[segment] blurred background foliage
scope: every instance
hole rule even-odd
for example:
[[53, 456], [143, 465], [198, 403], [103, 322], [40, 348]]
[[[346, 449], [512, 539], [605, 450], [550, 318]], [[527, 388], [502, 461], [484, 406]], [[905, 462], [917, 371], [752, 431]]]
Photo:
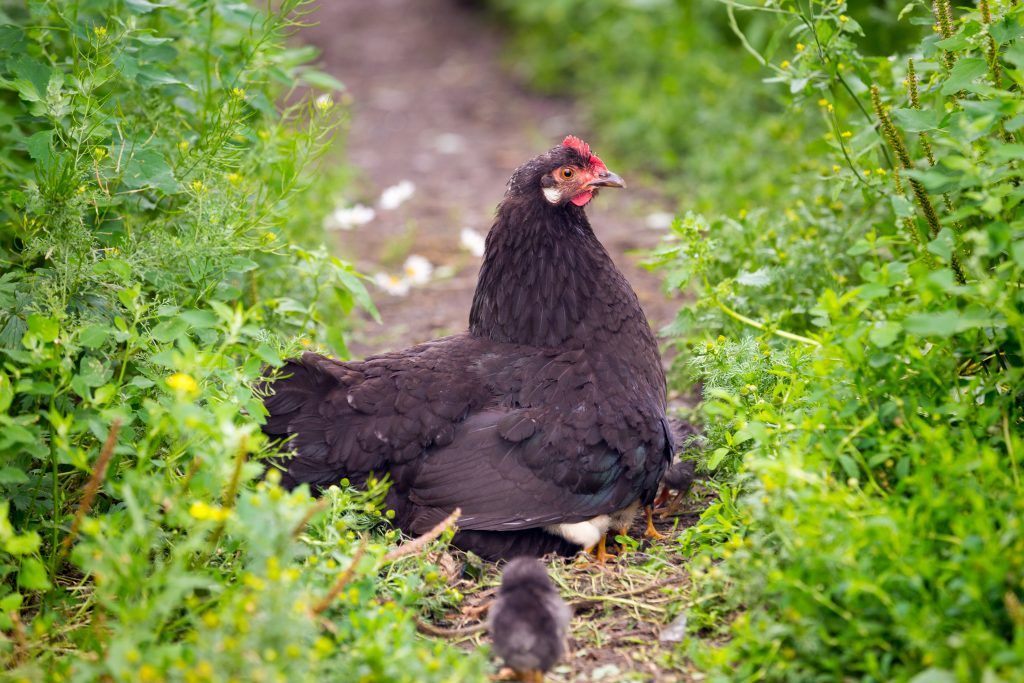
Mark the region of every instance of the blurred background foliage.
[[634, 167], [648, 168], [686, 211], [650, 265], [664, 274], [668, 290], [693, 297], [666, 333], [681, 350], [672, 381], [681, 390], [699, 382], [708, 444], [698, 459], [716, 478], [720, 499], [685, 536], [678, 550], [690, 555], [697, 594], [690, 610], [691, 640], [677, 652], [718, 680], [1012, 681], [1024, 670], [1024, 499], [1021, 495], [1021, 314], [1024, 307], [1024, 221], [1021, 216], [1024, 109], [1024, 7], [1018, 2], [844, 2], [840, 0], [768, 0], [764, 2], [498, 2], [499, 12], [521, 28], [512, 58], [520, 72], [545, 89], [570, 88], [580, 99], [600, 137]]

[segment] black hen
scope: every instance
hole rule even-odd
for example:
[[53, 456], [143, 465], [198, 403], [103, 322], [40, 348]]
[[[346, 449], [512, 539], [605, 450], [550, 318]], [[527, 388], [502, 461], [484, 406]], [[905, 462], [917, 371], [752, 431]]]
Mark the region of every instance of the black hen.
[[533, 558], [517, 558], [509, 563], [504, 572], [497, 597], [489, 613], [488, 625], [496, 654], [525, 681], [541, 682], [544, 673], [563, 657], [571, 611], [569, 606], [562, 600], [543, 566]]
[[655, 340], [634, 293], [593, 233], [583, 208], [600, 187], [622, 187], [622, 183], [581, 140], [572, 137], [515, 171], [489, 234], [467, 332], [363, 360], [342, 362], [311, 353], [289, 361], [264, 402], [269, 413], [264, 432], [287, 439], [295, 455], [279, 463], [286, 487], [308, 482], [315, 491], [346, 478], [356, 484], [387, 474], [393, 481], [387, 500], [402, 531], [423, 534], [457, 507], [463, 510], [454, 544], [490, 560], [555, 552], [569, 555], [600, 540], [608, 529], [652, 501], [673, 449], [665, 415], [666, 387]]

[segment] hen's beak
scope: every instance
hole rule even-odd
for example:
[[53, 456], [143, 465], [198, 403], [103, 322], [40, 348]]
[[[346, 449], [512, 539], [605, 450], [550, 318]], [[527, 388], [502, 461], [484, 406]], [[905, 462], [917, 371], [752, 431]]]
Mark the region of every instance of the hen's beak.
[[625, 188], [626, 186], [624, 180], [618, 175], [610, 171], [603, 171], [586, 183], [585, 187], [590, 188], [602, 187]]

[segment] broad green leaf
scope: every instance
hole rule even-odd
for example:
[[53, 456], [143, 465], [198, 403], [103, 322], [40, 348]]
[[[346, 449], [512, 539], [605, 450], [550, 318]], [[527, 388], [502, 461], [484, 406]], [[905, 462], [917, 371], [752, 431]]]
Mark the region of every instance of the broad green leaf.
[[305, 70], [300, 74], [299, 79], [304, 82], [312, 86], [323, 90], [334, 91], [343, 91], [347, 88], [343, 83], [333, 76], [325, 72], [317, 70]]
[[112, 375], [112, 371], [107, 367], [97, 358], [90, 356], [84, 356], [81, 361], [78, 376], [90, 387], [98, 387], [105, 383]]
[[929, 252], [941, 258], [945, 263], [951, 260], [955, 244], [953, 232], [948, 228], [943, 228], [935, 238], [928, 243], [927, 248]]
[[30, 480], [27, 474], [22, 470], [18, 468], [10, 466], [0, 468], [0, 484], [10, 485], [11, 484], [21, 484], [28, 483]]
[[729, 448], [721, 447], [713, 451], [706, 463], [707, 470], [714, 471], [719, 467], [724, 458], [729, 453]]
[[60, 329], [58, 321], [39, 314], [31, 314], [27, 320], [27, 325], [29, 332], [35, 334], [43, 341], [49, 343], [54, 341], [58, 336]]
[[941, 90], [942, 95], [951, 95], [963, 90], [970, 90], [975, 80], [988, 72], [988, 66], [983, 58], [977, 57], [959, 59], [949, 75]]
[[203, 329], [215, 327], [218, 321], [217, 317], [211, 312], [207, 310], [195, 309], [183, 311], [180, 315], [180, 318], [185, 321], [194, 328]]
[[28, 590], [38, 590], [40, 591], [49, 589], [51, 586], [45, 566], [38, 560], [32, 557], [27, 557], [22, 560], [21, 567], [18, 578], [18, 585]]
[[900, 323], [892, 322], [879, 322], [874, 325], [869, 333], [869, 337], [873, 344], [881, 348], [891, 345], [898, 337], [901, 327]]
[[1017, 16], [1007, 16], [989, 26], [989, 33], [999, 45], [1005, 44], [1007, 42], [1024, 36], [1024, 27]]
[[23, 99], [30, 102], [39, 102], [45, 98], [52, 70], [50, 67], [27, 57], [23, 57], [10, 64], [10, 69], [14, 76], [12, 83]]
[[36, 133], [26, 139], [25, 142], [27, 150], [31, 158], [41, 163], [44, 167], [49, 166], [54, 157], [52, 143], [54, 132], [53, 130], [44, 130]]
[[958, 310], [952, 309], [950, 310], [909, 315], [903, 322], [903, 328], [909, 333], [922, 336], [932, 336], [947, 337], [969, 329], [988, 326], [994, 324], [995, 320], [982, 314], [974, 313], [968, 315]]
[[940, 129], [944, 113], [930, 110], [929, 109], [921, 110], [906, 108], [900, 108], [890, 111], [893, 117], [900, 128], [909, 132], [915, 132], [928, 131]]
[[23, 555], [33, 553], [37, 551], [41, 544], [41, 539], [38, 533], [34, 531], [29, 531], [23, 534], [16, 534], [6, 539], [4, 543], [4, 550], [9, 553], [15, 555]]
[[110, 329], [102, 325], [92, 325], [80, 330], [78, 335], [79, 343], [86, 348], [95, 349], [101, 347], [106, 341], [110, 333]]
[[126, 260], [114, 257], [106, 257], [93, 265], [92, 270], [96, 275], [112, 274], [122, 281], [127, 280], [131, 275], [132, 271], [131, 266]]
[[127, 159], [122, 179], [125, 186], [134, 189], [152, 187], [167, 193], [172, 193], [178, 191], [178, 184], [168, 163], [160, 153], [152, 149], [141, 149], [136, 146], [133, 150], [129, 143], [125, 143], [122, 147]]
[[176, 339], [187, 331], [188, 327], [188, 323], [183, 319], [179, 317], [165, 320], [158, 324], [151, 332], [151, 336], [158, 341], [166, 343]]
[[860, 475], [860, 469], [858, 464], [852, 457], [845, 453], [841, 453], [837, 457], [847, 477], [856, 478]]

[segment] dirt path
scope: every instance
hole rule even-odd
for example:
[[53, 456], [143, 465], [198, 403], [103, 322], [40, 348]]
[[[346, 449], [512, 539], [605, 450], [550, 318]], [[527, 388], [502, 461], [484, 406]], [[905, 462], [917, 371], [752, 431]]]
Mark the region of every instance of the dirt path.
[[[570, 101], [539, 97], [516, 84], [498, 62], [502, 36], [471, 3], [454, 0], [325, 0], [313, 19], [320, 24], [305, 31], [302, 38], [322, 48], [323, 67], [345, 83], [352, 99], [352, 119], [346, 157], [360, 175], [346, 200], [376, 207], [376, 218], [361, 227], [337, 233], [342, 252], [363, 272], [402, 275], [404, 260], [413, 253], [427, 258], [436, 267], [432, 279], [403, 296], [390, 296], [378, 289], [373, 292], [384, 322], [380, 326], [368, 320], [351, 334], [350, 351], [356, 356], [398, 348], [465, 329], [480, 259], [460, 247], [460, 232], [465, 226], [485, 235], [510, 173], [521, 163], [559, 142], [568, 132], [582, 136], [600, 151], [600, 140], [588, 135]], [[552, 572], [567, 597], [606, 595], [660, 581], [668, 585], [634, 599], [590, 602], [573, 624], [572, 657], [549, 677], [553, 681], [690, 680], [688, 673], [663, 668], [669, 646], [659, 644], [658, 635], [683, 602], [689, 585], [679, 556], [668, 539], [655, 546], [641, 546], [624, 560], [604, 568], [552, 565]], [[640, 252], [655, 245], [663, 233], [646, 227], [646, 216], [669, 206], [650, 188], [639, 187], [634, 180], [626, 192], [606, 192], [588, 210], [596, 232], [634, 287], [655, 330], [670, 321], [679, 305], [661, 295], [658, 277], [639, 268]], [[415, 185], [415, 193], [397, 209], [383, 210], [378, 201], [382, 191], [407, 179]], [[486, 585], [457, 580], [470, 605], [486, 597]], [[630, 180], [628, 169], [616, 169], [612, 155], [604, 155], [610, 166]], [[679, 528], [694, 522], [696, 513], [679, 518]], [[465, 624], [459, 615], [451, 615], [447, 627]], [[672, 534], [672, 523], [661, 523], [661, 531]], [[497, 580], [489, 569], [488, 581]]]
[[[400, 297], [374, 292], [384, 325], [368, 324], [353, 336], [351, 351], [356, 356], [408, 345], [465, 329], [480, 260], [459, 247], [462, 227], [486, 234], [508, 178], [518, 165], [560, 141], [568, 133], [578, 134], [600, 151], [601, 143], [580, 126], [571, 102], [532, 95], [511, 80], [499, 63], [501, 36], [472, 3], [442, 0], [324, 0], [304, 38], [321, 48], [324, 68], [345, 82], [353, 101], [347, 158], [360, 174], [356, 191], [347, 199], [374, 206], [383, 189], [409, 179], [417, 187], [413, 196], [396, 210], [377, 210], [377, 218], [364, 226], [338, 235], [343, 251], [363, 272], [399, 274], [408, 254], [421, 254], [442, 271], [428, 284]], [[626, 192], [606, 192], [588, 210], [596, 232], [633, 285], [655, 330], [671, 320], [677, 307], [660, 293], [658, 278], [636, 266], [639, 257], [626, 252], [652, 247], [661, 234], [645, 226], [645, 215], [659, 209], [655, 194], [632, 183]]]

